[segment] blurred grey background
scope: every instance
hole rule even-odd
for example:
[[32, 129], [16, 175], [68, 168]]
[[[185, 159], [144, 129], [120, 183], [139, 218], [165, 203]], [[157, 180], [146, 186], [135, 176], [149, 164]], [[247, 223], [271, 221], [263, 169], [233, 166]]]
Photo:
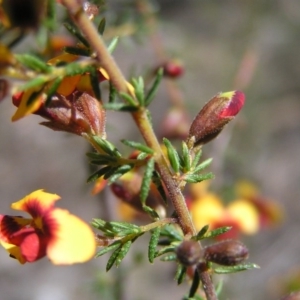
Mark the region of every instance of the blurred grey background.
[[[281, 279], [300, 267], [300, 198], [300, 38], [300, 2], [296, 0], [250, 1], [206, 1], [202, 0], [178, 1], [168, 1], [160, 2], [160, 31], [167, 53], [182, 60], [185, 66], [185, 74], [178, 82], [191, 117], [216, 93], [241, 88], [246, 94], [246, 104], [242, 112], [217, 140], [204, 147], [204, 155], [214, 157], [213, 168], [218, 179], [227, 184], [233, 183], [238, 177], [255, 181], [263, 194], [278, 201], [285, 208], [285, 219], [283, 225], [277, 228], [262, 231], [256, 235], [243, 239], [250, 249], [250, 260], [261, 266], [260, 270], [249, 271], [224, 277], [215, 277], [216, 282], [224, 278], [225, 292], [222, 300], [279, 299]], [[2, 214], [13, 214], [8, 205], [34, 190], [42, 188], [59, 195], [63, 198], [57, 205], [67, 208], [87, 221], [102, 216], [101, 201], [105, 200], [90, 196], [91, 185], [85, 184], [88, 173], [87, 161], [85, 155], [89, 147], [83, 139], [63, 133], [57, 133], [38, 125], [39, 117], [30, 116], [12, 124], [10, 119], [15, 109], [8, 99], [0, 104], [0, 206]], [[132, 256], [124, 261], [118, 271], [114, 270], [105, 275], [104, 268], [107, 257], [96, 259], [86, 264], [67, 267], [54, 267], [46, 258], [36, 263], [22, 266], [8, 257], [4, 250], [0, 250], [0, 280], [1, 300], [41, 300], [114, 299], [106, 289], [116, 284], [116, 279], [123, 280], [123, 295], [119, 300], [181, 299], [188, 290], [188, 285], [177, 286], [173, 279], [174, 271], [173, 266], [157, 261], [151, 266], [144, 260], [131, 273], [130, 268], [140, 249], [145, 249], [147, 237], [132, 248]], [[152, 47], [146, 38], [139, 46], [125, 39], [116, 50], [115, 57], [125, 74], [129, 74], [132, 67], [143, 69], [157, 63]], [[108, 119], [108, 136], [116, 143], [120, 137], [134, 139], [138, 135], [129, 116], [110, 112]], [[168, 106], [163, 84], [158, 99], [150, 106], [157, 131]], [[235, 78], [244, 58], [254, 70], [247, 84]], [[115, 199], [106, 191], [105, 196], [109, 203]], [[112, 4], [121, 5], [122, 1], [112, 1]]]

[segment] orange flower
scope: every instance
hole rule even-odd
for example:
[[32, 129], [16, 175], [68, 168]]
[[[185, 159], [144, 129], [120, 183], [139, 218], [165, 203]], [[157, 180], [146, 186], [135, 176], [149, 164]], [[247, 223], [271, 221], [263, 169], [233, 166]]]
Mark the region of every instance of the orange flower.
[[0, 244], [9, 252], [10, 256], [16, 259], [22, 264], [29, 262], [33, 262], [47, 255], [53, 264], [62, 265], [87, 262], [95, 255], [96, 245], [94, 234], [89, 225], [74, 215], [70, 214], [67, 210], [54, 208], [54, 202], [60, 199], [59, 195], [47, 193], [42, 190], [37, 190], [11, 205], [12, 209], [24, 211], [30, 214], [33, 219], [4, 215], [0, 215]]

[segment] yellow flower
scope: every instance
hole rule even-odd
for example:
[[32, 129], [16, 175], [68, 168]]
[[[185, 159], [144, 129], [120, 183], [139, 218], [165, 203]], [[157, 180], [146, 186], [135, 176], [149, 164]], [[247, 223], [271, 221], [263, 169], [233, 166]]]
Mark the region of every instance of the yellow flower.
[[19, 201], [12, 204], [11, 208], [29, 213], [32, 218], [27, 218], [4, 215], [0, 215], [0, 244], [9, 252], [10, 256], [16, 259], [23, 264], [26, 262], [33, 262], [47, 255], [53, 264], [62, 265], [86, 262], [94, 256], [96, 249], [96, 244], [94, 234], [89, 225], [76, 216], [71, 214], [66, 210], [54, 207], [54, 203], [61, 198], [58, 195], [47, 193], [42, 190], [37, 190]]

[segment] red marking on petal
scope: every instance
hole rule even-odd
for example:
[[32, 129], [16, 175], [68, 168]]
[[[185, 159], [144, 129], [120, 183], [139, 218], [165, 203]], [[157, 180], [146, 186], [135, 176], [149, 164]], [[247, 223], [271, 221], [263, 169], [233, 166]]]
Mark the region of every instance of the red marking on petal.
[[36, 232], [27, 232], [29, 233], [24, 233], [23, 236], [22, 242], [20, 245], [21, 252], [24, 258], [29, 262], [33, 262], [45, 256], [46, 254], [46, 250], [49, 239], [42, 235]]
[[240, 91], [235, 91], [233, 96], [232, 97], [229, 101], [227, 106], [220, 112], [219, 116], [222, 117], [233, 117], [238, 114], [239, 110], [240, 111], [244, 104], [245, 100], [245, 94]]
[[0, 217], [0, 229], [1, 227], [0, 234], [0, 239], [4, 241], [10, 243], [11, 236], [15, 233], [19, 231], [23, 228], [23, 226], [17, 222], [15, 218], [7, 215], [5, 215]]
[[23, 96], [24, 92], [16, 92], [12, 97], [12, 101], [15, 106], [18, 107], [19, 107], [20, 104]]
[[48, 206], [46, 209], [44, 208], [39, 199], [36, 199], [32, 198], [24, 204], [24, 208], [23, 210], [28, 212], [33, 218], [41, 217], [46, 214], [49, 210]]

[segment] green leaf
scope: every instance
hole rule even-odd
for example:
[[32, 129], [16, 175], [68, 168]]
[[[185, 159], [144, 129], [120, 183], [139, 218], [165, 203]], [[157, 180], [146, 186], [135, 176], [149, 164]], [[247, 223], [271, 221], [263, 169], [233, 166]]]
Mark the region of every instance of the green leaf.
[[213, 238], [217, 236], [225, 233], [229, 231], [233, 227], [229, 226], [224, 226], [226, 227], [221, 227], [213, 230], [207, 233], [204, 237], [207, 238]]
[[200, 240], [204, 238], [207, 231], [208, 231], [209, 227], [209, 225], [205, 225], [205, 226], [201, 228], [201, 229], [197, 234], [195, 238], [196, 240]]
[[214, 273], [219, 274], [225, 274], [234, 273], [246, 270], [257, 269], [261, 268], [257, 265], [252, 263], [247, 263], [249, 264], [242, 264], [234, 266], [230, 266], [214, 268]]
[[98, 33], [101, 35], [103, 35], [105, 29], [106, 23], [106, 19], [104, 18], [102, 18], [98, 26]]
[[153, 84], [147, 94], [145, 98], [145, 106], [147, 107], [151, 103], [155, 96], [160, 83], [163, 76], [163, 68], [160, 68], [157, 73], [154, 81]]
[[113, 183], [114, 182], [126, 173], [130, 171], [133, 167], [132, 165], [123, 165], [119, 167], [118, 167], [115, 171], [113, 175], [112, 174], [109, 180], [109, 183]]
[[148, 206], [147, 205], [143, 205], [142, 207], [144, 211], [148, 214], [149, 214], [150, 217], [156, 220], [160, 218], [158, 214], [155, 210]]
[[191, 167], [191, 157], [189, 151], [189, 150], [186, 143], [183, 140], [182, 145], [182, 156], [183, 168], [184, 172], [186, 172], [190, 171]]
[[206, 180], [214, 178], [214, 175], [212, 173], [208, 173], [206, 174], [188, 174], [184, 175], [184, 180], [187, 182], [192, 183], [196, 183]]
[[132, 112], [137, 111], [138, 107], [126, 104], [113, 102], [114, 103], [106, 103], [104, 104], [104, 108], [107, 110], [121, 111]]
[[45, 24], [49, 30], [53, 31], [55, 28], [57, 23], [56, 20], [56, 1], [54, 0], [48, 0], [47, 3], [47, 7], [46, 11], [47, 13], [46, 20]]
[[91, 50], [86, 48], [70, 46], [65, 46], [63, 49], [64, 52], [71, 54], [80, 56], [84, 56], [89, 57], [91, 54]]
[[184, 237], [181, 231], [180, 233], [177, 228], [175, 226], [171, 225], [167, 225], [163, 227], [161, 231], [161, 236], [165, 236], [169, 238], [173, 241], [182, 241]]
[[115, 261], [115, 265], [118, 267], [123, 259], [124, 259], [130, 248], [132, 244], [132, 240], [128, 240], [130, 241], [125, 242], [122, 246], [119, 252]]
[[147, 205], [146, 204], [146, 200], [148, 196], [150, 189], [151, 182], [152, 178], [152, 174], [154, 169], [154, 158], [150, 158], [147, 163], [143, 178], [141, 186], [140, 195], [140, 199], [143, 206]]
[[62, 81], [62, 79], [63, 78], [59, 77], [57, 78], [56, 78], [50, 87], [47, 92], [47, 96], [45, 104], [46, 107], [49, 106], [50, 103], [54, 94], [55, 94], [58, 88]]
[[114, 37], [113, 40], [112, 40], [107, 48], [108, 52], [111, 53], [114, 51], [118, 43], [118, 39], [119, 39], [118, 37]]
[[200, 160], [202, 154], [202, 150], [200, 148], [197, 152], [196, 154], [195, 152], [195, 156], [192, 163], [191, 169], [194, 170], [198, 164]]
[[25, 90], [29, 89], [44, 85], [46, 83], [47, 83], [48, 78], [44, 76], [39, 76], [27, 82], [19, 88], [17, 89], [20, 91], [27, 91]]
[[87, 155], [91, 160], [90, 162], [94, 164], [102, 164], [103, 161], [104, 163], [105, 164], [109, 164], [116, 163], [118, 159], [114, 156], [112, 156], [105, 154], [91, 153], [87, 153]]
[[103, 178], [105, 179], [109, 179], [116, 171], [118, 168], [119, 167], [111, 167], [111, 169], [110, 170], [105, 173], [107, 174], [104, 174]]
[[117, 91], [115, 87], [114, 86], [110, 80], [109, 83], [109, 101], [108, 101], [111, 105], [111, 103], [115, 103], [116, 99]]
[[160, 227], [156, 227], [151, 233], [151, 237], [149, 242], [148, 253], [149, 262], [152, 263], [153, 263], [154, 259], [156, 255], [156, 248], [159, 240], [161, 228]]
[[112, 156], [114, 156], [120, 158], [122, 156], [115, 146], [113, 144], [106, 140], [101, 138], [98, 136], [93, 136], [92, 138], [103, 151], [108, 154]]
[[165, 205], [168, 205], [167, 198], [162, 182], [159, 173], [154, 170], [152, 177], [152, 180], [156, 187], [163, 200]]
[[194, 275], [191, 287], [189, 293], [189, 297], [194, 297], [195, 293], [196, 293], [200, 283], [200, 277], [198, 272], [196, 268]]
[[112, 168], [111, 166], [108, 166], [104, 167], [99, 170], [98, 170], [88, 177], [87, 182], [88, 183], [92, 182], [96, 180], [111, 170]]
[[137, 107], [137, 104], [134, 98], [130, 95], [127, 93], [121, 92], [118, 94], [122, 97], [121, 98], [128, 102], [131, 106], [136, 107]]
[[187, 269], [186, 267], [180, 264], [178, 264], [178, 265], [175, 277], [176, 280], [178, 285], [180, 285], [183, 281], [185, 277]]
[[208, 158], [210, 159], [207, 159], [200, 164], [196, 166], [193, 172], [196, 173], [200, 172], [202, 170], [207, 167], [207, 166], [211, 164], [212, 160], [212, 158]]
[[97, 100], [101, 100], [101, 92], [99, 83], [98, 72], [96, 68], [97, 67], [92, 67], [90, 71], [90, 80], [91, 84], [95, 97]]
[[109, 271], [116, 261], [121, 251], [122, 247], [121, 245], [120, 247], [115, 250], [110, 257], [106, 265], [106, 271]]
[[170, 163], [172, 167], [176, 174], [177, 172], [178, 174], [180, 167], [180, 159], [178, 153], [171, 143], [167, 138], [163, 138], [163, 142], [167, 149], [167, 152]]
[[48, 65], [43, 61], [37, 57], [29, 54], [15, 54], [15, 57], [19, 62], [27, 67], [32, 70], [39, 72], [49, 73], [52, 68], [52, 67]]
[[73, 24], [69, 23], [64, 23], [65, 28], [74, 36], [85, 46], [88, 48], [90, 48], [90, 46], [88, 42], [78, 30]]
[[69, 63], [64, 67], [65, 69], [65, 75], [68, 76], [81, 75], [87, 72], [90, 72], [91, 68], [91, 66], [84, 66], [84, 67], [77, 62], [71, 62], [73, 63]]
[[163, 256], [165, 257], [160, 258], [160, 260], [164, 262], [175, 261], [177, 260], [177, 255], [175, 254], [171, 254], [167, 255]]
[[223, 288], [223, 280], [220, 280], [216, 286], [216, 292], [217, 296], [220, 296]]
[[137, 79], [133, 78], [132, 81], [133, 87], [134, 85], [135, 93], [136, 97], [140, 105], [140, 106], [144, 106], [144, 82], [142, 77], [141, 76]]
[[105, 254], [110, 251], [114, 250], [120, 247], [121, 243], [121, 241], [119, 240], [115, 242], [110, 245], [103, 248], [97, 252], [95, 256], [96, 258], [101, 256]]
[[160, 251], [157, 251], [155, 256], [158, 257], [165, 254], [170, 252], [174, 253], [175, 249], [176, 246], [173, 244], [171, 245], [169, 245], [160, 249], [158, 250]]
[[134, 149], [136, 149], [142, 152], [149, 153], [147, 154], [152, 154], [155, 152], [152, 149], [145, 145], [138, 142], [126, 140], [124, 139], [120, 141], [122, 142], [122, 143]]

